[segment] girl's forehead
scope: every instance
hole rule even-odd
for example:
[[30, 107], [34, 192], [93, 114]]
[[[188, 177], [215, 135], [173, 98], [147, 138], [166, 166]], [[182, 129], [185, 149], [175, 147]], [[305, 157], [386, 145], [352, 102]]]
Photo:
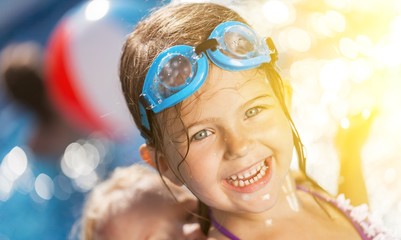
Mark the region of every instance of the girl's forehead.
[[245, 84], [253, 82], [253, 83], [261, 81], [268, 84], [267, 78], [264, 73], [261, 69], [254, 69], [238, 71], [230, 71], [222, 69], [212, 64], [211, 64], [207, 78], [205, 84], [201, 87], [200, 91], [208, 91], [219, 90], [219, 88], [234, 88], [238, 90], [241, 87]]
[[228, 71], [211, 64], [208, 76], [205, 82], [201, 88], [187, 99], [183, 101], [181, 111], [184, 113], [196, 108], [198, 103], [204, 101], [211, 101], [215, 100], [220, 101], [225, 101], [219, 98], [224, 98], [224, 93], [247, 94], [251, 95], [256, 94], [261, 91], [272, 91], [268, 80], [264, 72], [259, 69], [254, 69], [242, 71]]

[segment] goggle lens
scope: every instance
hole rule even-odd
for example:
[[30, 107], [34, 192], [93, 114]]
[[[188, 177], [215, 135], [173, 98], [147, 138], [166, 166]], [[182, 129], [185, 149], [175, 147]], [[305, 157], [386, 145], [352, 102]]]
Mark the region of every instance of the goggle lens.
[[162, 69], [158, 73], [159, 82], [169, 89], [174, 89], [179, 88], [185, 85], [188, 80], [192, 77], [192, 65], [188, 58], [184, 56], [180, 55], [175, 55], [177, 56], [172, 57], [165, 62]]
[[256, 55], [256, 51], [257, 43], [255, 42], [256, 36], [246, 28], [242, 26], [231, 27], [223, 36], [226, 52], [223, 48], [222, 51], [227, 56], [239, 59], [247, 59]]

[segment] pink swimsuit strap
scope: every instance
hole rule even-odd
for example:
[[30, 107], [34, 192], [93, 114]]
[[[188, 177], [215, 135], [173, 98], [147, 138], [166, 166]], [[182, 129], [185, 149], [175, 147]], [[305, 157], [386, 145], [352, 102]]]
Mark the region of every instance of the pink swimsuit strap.
[[363, 240], [368, 240], [373, 238], [369, 238], [362, 228], [362, 227], [359, 222], [358, 222], [351, 216], [350, 211], [347, 211], [340, 207], [338, 203], [335, 199], [327, 197], [325, 197], [317, 192], [311, 190], [302, 186], [298, 185], [297, 184], [297, 189], [310, 194], [316, 197], [329, 203], [343, 213], [348, 220], [349, 220], [360, 236]]

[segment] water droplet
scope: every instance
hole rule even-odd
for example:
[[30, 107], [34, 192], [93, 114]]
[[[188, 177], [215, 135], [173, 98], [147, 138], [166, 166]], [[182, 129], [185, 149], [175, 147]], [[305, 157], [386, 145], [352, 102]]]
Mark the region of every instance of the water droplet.
[[268, 226], [271, 226], [273, 222], [272, 223], [272, 219], [269, 219], [265, 220], [265, 224]]
[[242, 198], [244, 201], [248, 201], [251, 200], [251, 196], [248, 194], [244, 194], [243, 193]]
[[266, 195], [262, 196], [262, 199], [267, 201], [268, 200], [270, 199], [270, 194], [264, 194]]

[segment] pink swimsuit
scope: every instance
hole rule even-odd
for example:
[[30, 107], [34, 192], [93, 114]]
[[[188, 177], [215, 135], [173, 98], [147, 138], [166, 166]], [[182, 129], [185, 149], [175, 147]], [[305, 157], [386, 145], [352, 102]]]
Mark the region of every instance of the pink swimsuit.
[[380, 221], [371, 217], [369, 212], [368, 205], [364, 204], [355, 207], [350, 204], [350, 200], [345, 198], [344, 194], [340, 194], [336, 199], [325, 197], [316, 192], [310, 190], [301, 186], [297, 186], [297, 189], [303, 191], [329, 203], [341, 211], [349, 220], [360, 235], [361, 239], [366, 240], [384, 240], [397, 239], [390, 234]]

